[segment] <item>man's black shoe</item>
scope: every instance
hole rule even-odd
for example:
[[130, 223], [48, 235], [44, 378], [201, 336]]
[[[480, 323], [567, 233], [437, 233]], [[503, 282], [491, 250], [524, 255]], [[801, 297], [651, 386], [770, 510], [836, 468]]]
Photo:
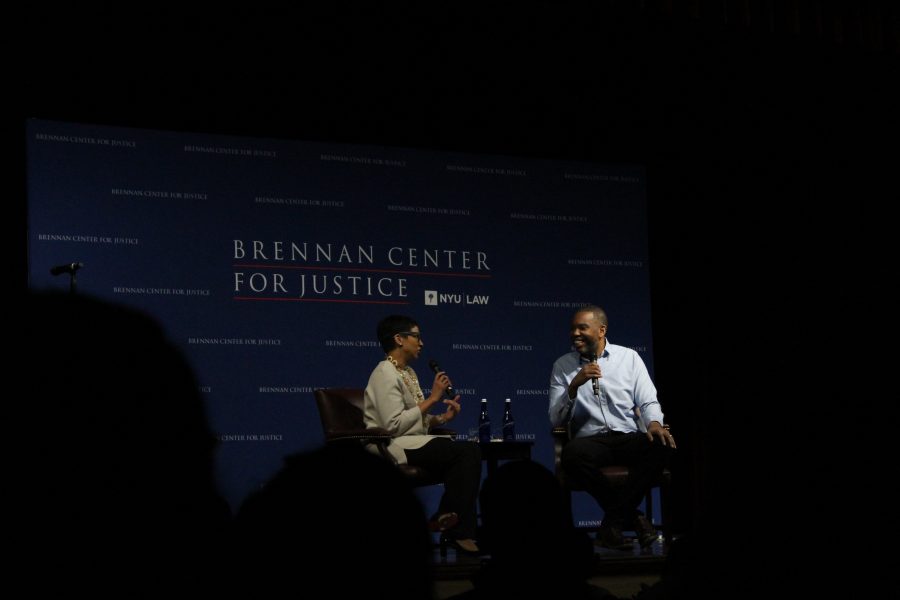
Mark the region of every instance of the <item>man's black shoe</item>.
[[651, 522], [646, 516], [640, 515], [635, 517], [634, 522], [634, 530], [638, 539], [641, 548], [649, 548], [658, 538], [658, 534], [656, 529]]

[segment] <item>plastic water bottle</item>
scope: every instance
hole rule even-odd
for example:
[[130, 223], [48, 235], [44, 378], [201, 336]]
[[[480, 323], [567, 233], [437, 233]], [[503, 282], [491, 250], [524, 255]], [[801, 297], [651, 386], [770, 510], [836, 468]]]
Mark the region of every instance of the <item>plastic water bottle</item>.
[[515, 422], [512, 413], [510, 398], [506, 398], [505, 403], [502, 428], [503, 438], [503, 442], [510, 442], [515, 441]]
[[478, 432], [479, 442], [483, 443], [487, 443], [491, 441], [491, 429], [490, 420], [488, 414], [487, 399], [483, 398], [481, 401], [481, 409], [479, 417], [479, 425]]

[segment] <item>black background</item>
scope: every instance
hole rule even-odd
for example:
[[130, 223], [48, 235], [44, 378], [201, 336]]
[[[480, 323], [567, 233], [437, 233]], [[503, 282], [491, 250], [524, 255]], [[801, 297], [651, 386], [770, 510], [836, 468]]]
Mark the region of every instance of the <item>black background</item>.
[[[881, 350], [888, 337], [881, 310], [893, 270], [888, 252], [892, 220], [886, 217], [897, 202], [897, 20], [890, 3], [784, 3], [801, 11], [795, 23], [777, 2], [593, 3], [590, 9], [510, 5], [501, 10], [459, 6], [407, 11], [337, 6], [327, 11], [256, 7], [231, 11], [156, 7], [32, 10], [12, 21], [15, 108], [7, 112], [20, 134], [26, 117], [162, 129], [645, 165], [647, 169], [653, 321], [657, 383], [682, 446], [677, 463], [680, 529], [708, 528], [725, 537], [743, 536], [753, 547], [781, 553], [788, 540], [811, 546], [828, 539], [872, 484], [864, 474], [848, 488], [841, 465], [851, 447], [888, 422], [878, 378]], [[883, 27], [877, 39], [843, 18], [863, 11]], [[24, 144], [16, 142], [13, 155], [23, 157]]]

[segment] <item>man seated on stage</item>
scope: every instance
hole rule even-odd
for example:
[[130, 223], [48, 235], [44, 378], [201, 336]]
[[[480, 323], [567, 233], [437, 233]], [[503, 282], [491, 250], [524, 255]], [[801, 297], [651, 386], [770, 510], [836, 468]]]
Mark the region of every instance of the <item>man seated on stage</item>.
[[[604, 517], [598, 535], [598, 542], [603, 546], [619, 549], [629, 548], [622, 536], [622, 529], [634, 529], [642, 548], [649, 547], [657, 537], [655, 528], [636, 508], [664, 467], [670, 450], [675, 448], [674, 438], [663, 424], [663, 416], [654, 386], [638, 353], [628, 348], [609, 343], [606, 337], [608, 323], [606, 313], [599, 306], [586, 306], [576, 312], [571, 323], [570, 336], [575, 351], [564, 355], [555, 362], [551, 373], [549, 416], [553, 426], [568, 426], [571, 439], [564, 447], [561, 458], [561, 467], [566, 477], [590, 493], [604, 511]], [[630, 469], [626, 486], [612, 487], [600, 471], [600, 467], [625, 464]]]

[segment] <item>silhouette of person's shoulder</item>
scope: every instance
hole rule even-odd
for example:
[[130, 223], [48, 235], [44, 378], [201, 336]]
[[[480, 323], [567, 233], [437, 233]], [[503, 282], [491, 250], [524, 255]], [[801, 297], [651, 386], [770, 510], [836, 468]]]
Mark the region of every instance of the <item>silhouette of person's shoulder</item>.
[[[231, 512], [215, 488], [213, 461], [215, 443], [192, 370], [155, 320], [135, 310], [88, 297], [65, 294], [28, 292], [23, 306], [24, 324], [21, 337], [13, 336], [18, 374], [28, 381], [15, 384], [26, 393], [14, 395], [7, 416], [19, 458], [12, 470], [17, 484], [10, 494], [28, 535], [19, 542], [24, 563], [20, 575], [30, 574], [44, 592], [83, 590], [102, 595], [116, 585], [108, 579], [111, 572], [118, 573], [117, 581], [150, 581], [149, 586], [206, 588], [208, 574], [197, 567], [197, 556], [209, 555], [223, 535]], [[40, 561], [28, 561], [27, 556], [41, 556]]]

